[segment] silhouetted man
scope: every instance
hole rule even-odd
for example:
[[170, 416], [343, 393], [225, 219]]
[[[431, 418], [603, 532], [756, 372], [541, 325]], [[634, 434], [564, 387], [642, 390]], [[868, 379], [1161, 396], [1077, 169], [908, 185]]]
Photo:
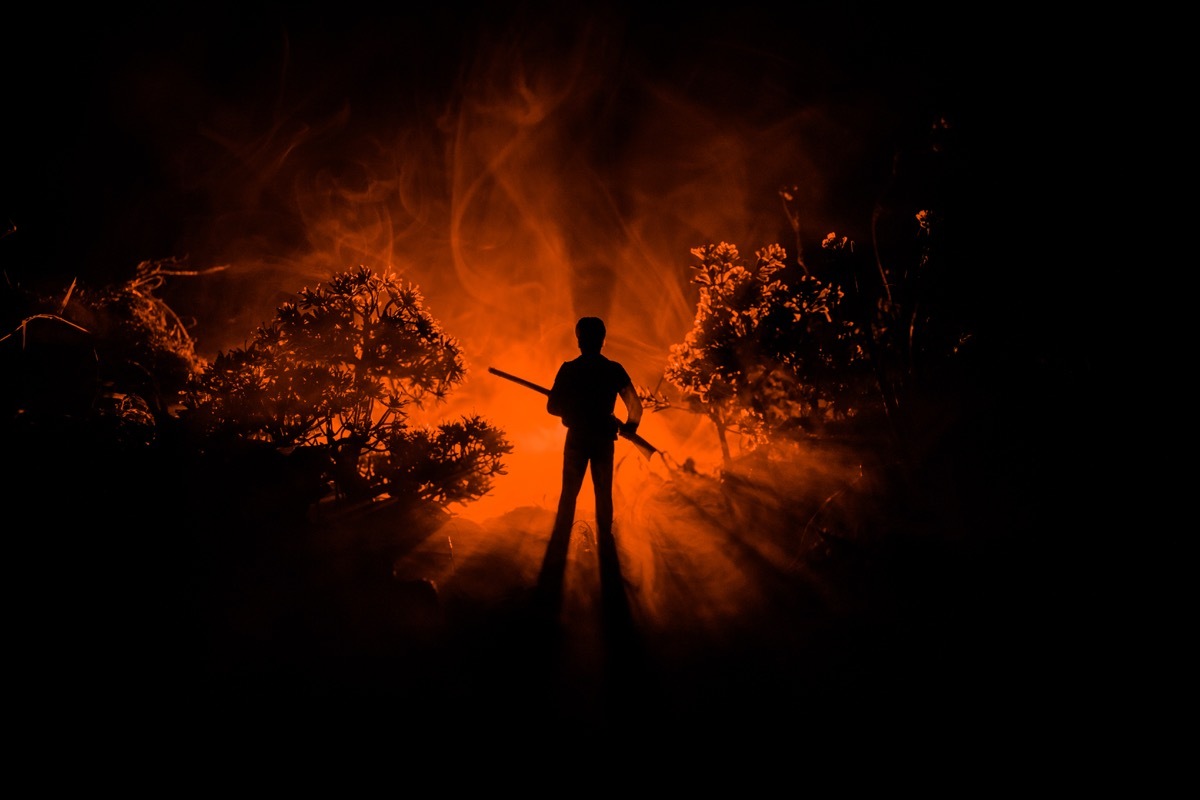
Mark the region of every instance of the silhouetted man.
[[[569, 530], [574, 521], [576, 501], [589, 465], [595, 497], [596, 517], [599, 536], [611, 536], [613, 516], [612, 493], [615, 441], [622, 426], [627, 433], [635, 433], [640, 423], [643, 409], [629, 375], [623, 365], [600, 354], [607, 334], [604, 323], [599, 317], [581, 317], [574, 328], [581, 356], [561, 364], [546, 402], [548, 412], [561, 418], [567, 430], [564, 448], [561, 491], [555, 525], [557, 533]], [[615, 402], [620, 395], [626, 407], [626, 422], [621, 424], [614, 414]]]

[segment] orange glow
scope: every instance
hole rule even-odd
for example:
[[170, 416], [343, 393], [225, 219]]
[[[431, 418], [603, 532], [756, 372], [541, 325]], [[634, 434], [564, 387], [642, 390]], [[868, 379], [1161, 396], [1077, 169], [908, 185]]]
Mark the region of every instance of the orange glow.
[[[286, 203], [303, 223], [303, 242], [259, 228], [244, 233], [223, 225], [189, 252], [217, 249], [216, 259], [231, 264], [223, 296], [209, 298], [225, 310], [224, 326], [196, 331], [201, 354], [236, 345], [289, 294], [356, 264], [397, 272], [419, 285], [434, 316], [461, 342], [470, 373], [444, 406], [429, 408], [420, 423], [478, 412], [506, 431], [515, 448], [491, 496], [454, 512], [479, 521], [519, 506], [551, 507], [557, 502], [562, 428], [537, 394], [487, 374], [489, 365], [548, 386], [561, 362], [577, 355], [572, 326], [580, 315], [604, 317], [610, 331], [604, 353], [624, 364], [638, 385], [658, 389], [670, 346], [683, 340], [696, 313], [690, 248], [721, 240], [740, 242], [748, 250], [781, 239], [777, 186], [798, 183], [807, 188], [794, 199], [813, 237], [830, 227], [818, 211], [824, 181], [803, 144], [825, 124], [819, 113], [793, 109], [786, 95], [767, 92], [713, 109], [682, 91], [648, 78], [614, 81], [604, 48], [584, 36], [575, 50], [537, 62], [498, 42], [477, 49], [451, 105], [399, 123], [356, 129], [352, 107], [317, 125], [281, 120], [266, 137], [248, 142], [212, 134], [242, 165], [235, 185], [213, 185], [223, 204], [258, 209], [267, 186], [292, 193]], [[665, 475], [688, 458], [700, 473], [713, 473], [721, 463], [715, 435], [708, 421], [681, 410], [647, 414], [640, 433], [666, 453], [646, 464], [627, 442], [618, 443], [618, 483]], [[585, 484], [579, 513], [592, 508]]]
[[[85, 25], [25, 3], [11, 25], [4, 138], [0, 212], [23, 232], [2, 237], [6, 285], [100, 286], [145, 261], [179, 258], [198, 274], [161, 288], [204, 360], [243, 346], [299, 291], [361, 266], [418, 286], [427, 311], [460, 346], [467, 374], [442, 403], [407, 409], [414, 426], [479, 415], [513, 446], [486, 497], [442, 510], [387, 496], [357, 503], [311, 479], [328, 452], [304, 452], [260, 482], [259, 447], [209, 447], [183, 425], [156, 447], [129, 447], [109, 414], [96, 434], [73, 417], [61, 432], [22, 418], [8, 476], [20, 596], [32, 609], [15, 626], [18, 676], [39, 731], [65, 714], [179, 724], [178, 736], [280, 733], [314, 742], [321, 731], [399, 734], [402, 788], [423, 747], [469, 766], [509, 747], [522, 764], [582, 765], [600, 775], [670, 768], [671, 785], [729, 763], [744, 784], [778, 763], [795, 781], [820, 743], [865, 761], [874, 740], [892, 757], [906, 740], [940, 756], [996, 754], [1039, 719], [1072, 717], [1061, 690], [1088, 630], [1068, 578], [1081, 572], [1059, 544], [1104, 529], [1091, 523], [1100, 428], [1084, 413], [1102, 357], [1089, 351], [1095, 281], [1037, 267], [1047, 248], [973, 241], [978, 233], [1004, 234], [1014, 191], [1024, 207], [1045, 182], [1026, 151], [1066, 146], [1077, 127], [1052, 116], [1054, 137], [1024, 131], [1041, 103], [1039, 44], [1056, 36], [974, 35], [964, 16], [844, 3], [666, 7], [652, 4], [432, 3], [373, 8], [241, 6], [119, 15], [106, 8]], [[696, 247], [732, 243], [744, 258], [775, 244], [814, 277], [843, 280], [876, 370], [864, 414], [756, 452], [685, 408], [645, 409], [638, 432], [660, 451], [648, 460], [626, 439], [616, 441], [613, 536], [598, 536], [591, 479], [584, 480], [570, 536], [554, 535], [565, 430], [542, 394], [489, 373], [489, 366], [546, 387], [578, 351], [573, 328], [582, 315], [606, 321], [605, 355], [623, 364], [637, 387], [683, 401], [662, 375], [697, 318]], [[156, 393], [149, 361], [114, 365]], [[1023, 246], [1032, 278], [1013, 281], [1010, 250]], [[1011, 68], [984, 40], [1033, 57]], [[941, 363], [931, 343], [945, 338], [964, 351]], [[922, 208], [945, 217], [914, 240]], [[89, 343], [84, 353], [90, 390], [101, 350]], [[1056, 216], [1033, 202], [1031, 226]]]

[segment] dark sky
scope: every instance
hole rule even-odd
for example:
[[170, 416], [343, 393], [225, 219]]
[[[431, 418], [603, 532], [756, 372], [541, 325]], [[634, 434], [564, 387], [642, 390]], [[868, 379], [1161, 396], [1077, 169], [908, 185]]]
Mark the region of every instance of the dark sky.
[[[981, 242], [973, 265], [985, 290], [1005, 290], [1012, 252], [1027, 249], [1056, 200], [1054, 172], [1029, 166], [1026, 153], [1054, 156], [1068, 146], [1072, 128], [1044, 111], [1058, 90], [1037, 37], [1054, 38], [1010, 9], [983, 12], [850, 3], [759, 4], [647, 10], [636, 3], [590, 4], [586, 13], [554, 4], [441, 2], [382, 11], [365, 5], [187, 4], [152, 12], [23, 10], [0, 31], [3, 123], [0, 127], [0, 219], [18, 229], [0, 242], [0, 268], [23, 282], [127, 279], [140, 261], [181, 257], [197, 268], [228, 264], [238, 280], [178, 310], [200, 321], [194, 333], [204, 354], [236, 344], [289, 293], [355, 261], [432, 265], [413, 277], [429, 289], [444, 321], [470, 334], [491, 323], [470, 318], [478, 284], [502, 274], [542, 285], [553, 278], [546, 269], [519, 275], [521, 259], [543, 264], [559, 250], [531, 251], [550, 239], [572, 259], [685, 272], [689, 247], [732, 240], [747, 254], [771, 241], [792, 245], [777, 190], [796, 181], [802, 188], [802, 226], [810, 248], [829, 230], [866, 243], [873, 208], [894, 177], [895, 155], [927, 147], [931, 122], [944, 117], [959, 135], [962, 196], [955, 201]], [[347, 196], [369, 201], [386, 172], [391, 230], [370, 242], [362, 209], [347, 208]], [[1058, 292], [1073, 288], [1074, 273], [1058, 268], [1039, 277], [1053, 289], [1025, 296], [1025, 311], [1052, 320]], [[654, 352], [679, 339], [688, 321], [683, 301], [640, 338]], [[497, 230], [516, 230], [509, 251], [494, 259]], [[342, 206], [313, 206], [317, 191], [340, 195]], [[504, 135], [524, 136], [515, 155]], [[485, 171], [495, 198], [478, 189]], [[573, 277], [576, 298], [592, 290]], [[611, 279], [602, 299], [623, 290]], [[449, 251], [465, 241], [476, 250]]]
[[[344, 4], [289, 11], [271, 4], [186, 4], [168, 12], [54, 14], [32, 10], [5, 25], [0, 66], [4, 76], [1, 215], [21, 229], [20, 242], [9, 242], [6, 269], [73, 273], [82, 270], [120, 273], [143, 259], [200, 253], [185, 229], [187, 217], [222, 214], [211, 199], [214, 176], [230, 168], [216, 153], [222, 142], [248, 143], [332, 123], [358, 130], [430, 127], [467, 82], [485, 73], [484, 60], [503, 47], [529, 62], [563, 59], [587, 45], [611, 90], [592, 93], [609, 105], [594, 112], [610, 125], [595, 149], [621, 147], [621, 104], [641, 102], [627, 91], [632, 81], [656, 81], [707, 109], [752, 123], [770, 118], [771, 103], [846, 110], [844, 136], [864, 139], [854, 162], [827, 164], [846, 189], [845, 203], [871, 192], [893, 144], [919, 130], [934, 113], [968, 114], [976, 78], [977, 28], [944, 16], [937, 23], [907, 8], [882, 11], [852, 3], [728, 6], [699, 10], [643, 10], [637, 4], [597, 6], [586, 14], [530, 4], [490, 4], [485, 12], [468, 3], [441, 2], [382, 13]], [[867, 102], [878, 112], [870, 117], [848, 110]]]

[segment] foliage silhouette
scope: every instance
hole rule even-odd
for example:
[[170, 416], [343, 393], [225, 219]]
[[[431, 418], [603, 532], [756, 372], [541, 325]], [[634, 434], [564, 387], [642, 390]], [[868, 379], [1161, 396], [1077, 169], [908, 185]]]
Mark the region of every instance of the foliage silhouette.
[[693, 282], [701, 286], [695, 322], [683, 343], [672, 346], [664, 377], [683, 392], [687, 401], [714, 421], [727, 467], [732, 459], [726, 432], [739, 433], [750, 443], [812, 430], [824, 421], [854, 413], [861, 399], [853, 390], [862, 382], [853, 380], [865, 363], [859, 328], [841, 312], [842, 289], [810, 275], [801, 274], [786, 265], [786, 251], [776, 243], [757, 251], [754, 266], [745, 266], [735, 245], [723, 242], [691, 250], [699, 261]]
[[467, 373], [459, 343], [443, 332], [414, 284], [361, 267], [333, 275], [327, 283], [302, 291], [255, 331], [249, 345], [222, 353], [193, 379], [183, 396], [183, 418], [206, 438], [265, 442], [277, 448], [315, 448], [326, 454], [324, 472], [338, 499], [350, 504], [388, 495], [444, 505], [476, 500], [490, 490], [493, 477], [504, 473], [503, 456], [512, 449], [502, 432], [477, 414], [434, 426], [410, 426], [409, 410], [430, 401], [442, 402]]
[[133, 277], [124, 283], [93, 288], [74, 281], [62, 292], [5, 283], [3, 295], [4, 326], [9, 332], [0, 338], [0, 355], [14, 391], [5, 393], [5, 421], [15, 426], [86, 426], [91, 434], [143, 446], [155, 440], [173, 412], [173, 406], [192, 373], [202, 365], [186, 325], [156, 293], [170, 277], [202, 275], [173, 259], [140, 262]]
[[[682, 392], [682, 405], [713, 420], [727, 469], [732, 465], [728, 434], [738, 434], [746, 451], [768, 442], [821, 432], [872, 431], [880, 419], [887, 420], [892, 440], [903, 451], [916, 451], [918, 431], [947, 395], [969, 391], [977, 359], [977, 282], [955, 248], [961, 224], [954, 211], [957, 153], [948, 121], [939, 117], [915, 152], [898, 153], [892, 181], [878, 200], [871, 219], [871, 247], [865, 250], [847, 237], [828, 232], [809, 264], [802, 255], [794, 186], [779, 192], [796, 239], [797, 254], [791, 264], [779, 243], [757, 250], [753, 265], [745, 265], [735, 245], [725, 242], [695, 248], [694, 283], [700, 287], [694, 324], [683, 342], [672, 346], [664, 378]], [[674, 405], [667, 397], [640, 391], [656, 411]]]

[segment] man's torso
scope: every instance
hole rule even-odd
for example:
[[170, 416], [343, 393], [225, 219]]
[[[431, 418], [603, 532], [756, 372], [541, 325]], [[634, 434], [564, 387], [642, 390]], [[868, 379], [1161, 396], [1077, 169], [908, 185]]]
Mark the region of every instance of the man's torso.
[[592, 432], [616, 438], [617, 421], [613, 414], [618, 393], [631, 381], [623, 365], [598, 354], [584, 354], [561, 365], [551, 391], [551, 403], [560, 410], [564, 425], [574, 431]]

